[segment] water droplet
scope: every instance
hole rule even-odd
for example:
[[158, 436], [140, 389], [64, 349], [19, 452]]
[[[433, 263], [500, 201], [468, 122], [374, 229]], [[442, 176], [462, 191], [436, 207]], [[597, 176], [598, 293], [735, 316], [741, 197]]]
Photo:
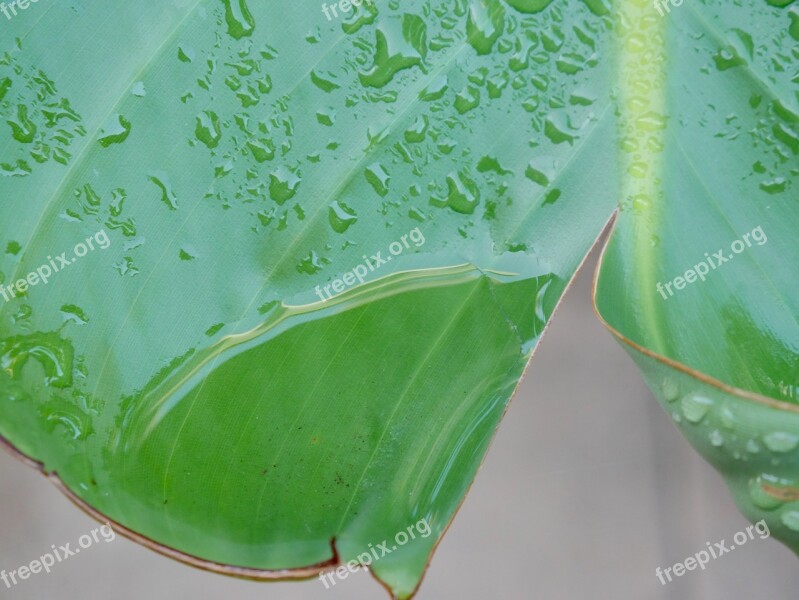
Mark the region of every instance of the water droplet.
[[503, 34], [505, 19], [505, 10], [499, 0], [483, 0], [478, 2], [471, 2], [467, 24], [467, 39], [478, 54], [489, 54], [496, 40]]
[[30, 174], [32, 170], [29, 164], [25, 161], [21, 159], [18, 159], [15, 164], [4, 163], [0, 163], [0, 175], [12, 177], [24, 177]]
[[121, 276], [127, 276], [132, 277], [138, 275], [139, 269], [134, 266], [132, 257], [126, 255], [120, 262], [113, 265], [116, 270], [118, 271]]
[[10, 78], [6, 77], [0, 79], [0, 102], [4, 99], [8, 91], [12, 87], [13, 82]]
[[146, 97], [146, 91], [145, 87], [144, 82], [140, 81], [134, 84], [131, 88], [131, 94], [137, 97]]
[[502, 175], [512, 174], [513, 171], [503, 168], [499, 162], [495, 157], [486, 155], [481, 158], [477, 165], [477, 171], [482, 173], [491, 172]]
[[365, 176], [367, 180], [378, 194], [383, 197], [388, 194], [389, 188], [390, 177], [383, 167], [380, 163], [375, 163], [366, 168], [365, 172]]
[[316, 112], [317, 121], [321, 124], [325, 126], [333, 126], [335, 122], [336, 118], [336, 114], [334, 109], [330, 108], [322, 109]]
[[219, 119], [216, 113], [212, 111], [204, 111], [197, 116], [195, 134], [198, 140], [204, 144], [210, 149], [214, 148], [218, 145], [221, 138], [221, 127]]
[[44, 381], [46, 385], [59, 388], [69, 388], [72, 384], [74, 350], [72, 345], [66, 340], [53, 333], [36, 333], [31, 335], [10, 337], [0, 340], [0, 367], [15, 379], [19, 378], [29, 359], [33, 359], [40, 364], [45, 376]]
[[178, 49], [178, 58], [181, 62], [188, 63], [193, 62], [195, 55], [194, 49], [187, 47], [188, 48], [180, 47]]
[[[371, 1], [367, 1], [362, 3], [359, 2], [360, 5], [351, 17], [342, 22], [341, 28], [345, 33], [350, 34], [356, 33], [363, 27], [373, 23], [378, 15], [378, 9], [375, 3]], [[352, 4], [357, 5], [354, 1]]]
[[109, 147], [110, 145], [122, 143], [126, 140], [130, 133], [132, 128], [131, 123], [120, 114], [115, 114], [110, 119], [105, 127], [101, 131], [98, 140], [103, 147]]
[[570, 144], [574, 143], [575, 138], [574, 136], [566, 132], [568, 126], [560, 120], [562, 119], [555, 115], [550, 115], [545, 122], [545, 126], [544, 133], [553, 143], [558, 144], [566, 142]]
[[315, 44], [319, 43], [321, 40], [321, 31], [318, 26], [310, 31], [306, 34], [305, 39], [308, 43]]
[[601, 17], [610, 14], [611, 10], [610, 4], [610, 0], [583, 0], [588, 7], [594, 15]]
[[763, 436], [763, 440], [767, 448], [773, 452], [784, 453], [794, 450], [799, 444], [799, 436], [786, 432], [773, 432]]
[[665, 116], [653, 111], [648, 111], [637, 118], [635, 123], [637, 128], [641, 131], [647, 131], [652, 132], [665, 129], [667, 124], [667, 119]]
[[75, 305], [61, 305], [60, 312], [65, 322], [72, 322], [79, 325], [84, 325], [88, 323], [89, 319], [81, 308]]
[[551, 25], [550, 28], [542, 33], [541, 40], [544, 47], [548, 52], [553, 53], [560, 51], [565, 41], [565, 37], [560, 28], [556, 25]]
[[790, 148], [794, 154], [799, 154], [799, 134], [793, 129], [782, 123], [775, 123], [772, 128], [775, 138]]
[[799, 532], [799, 511], [788, 510], [781, 513], [781, 520], [784, 525], [789, 529], [793, 531]]
[[168, 175], [162, 171], [149, 175], [150, 181], [156, 185], [161, 191], [161, 201], [165, 204], [172, 210], [178, 209], [176, 196], [172, 188]]
[[456, 97], [454, 105], [455, 109], [461, 114], [464, 114], [479, 106], [480, 100], [480, 90], [474, 86], [466, 86]]
[[721, 433], [717, 430], [713, 430], [709, 435], [709, 440], [711, 444], [715, 447], [721, 447], [724, 443], [724, 439]]
[[332, 228], [338, 233], [343, 233], [352, 225], [357, 221], [357, 215], [355, 211], [342, 202], [338, 201], [334, 201], [330, 206], [329, 213], [329, 221]]
[[218, 333], [225, 325], [224, 323], [219, 323], [212, 326], [207, 330], [206, 329], [205, 335], [209, 337], [212, 337]]
[[258, 308], [258, 313], [261, 315], [266, 315], [274, 311], [276, 312], [282, 304], [281, 302], [277, 301], [270, 301], [265, 303]]
[[793, 39], [799, 41], [799, 7], [792, 7], [789, 11], [790, 24], [789, 29], [789, 33]]
[[300, 178], [294, 173], [285, 167], [281, 166], [270, 174], [270, 183], [269, 187], [270, 197], [276, 202], [281, 205], [290, 199], [294, 197], [301, 182]]
[[681, 408], [686, 420], [694, 424], [700, 423], [705, 417], [713, 405], [713, 401], [706, 397], [699, 395], [691, 395], [683, 398], [681, 402]]
[[745, 65], [746, 61], [741, 57], [736, 49], [732, 46], [728, 46], [718, 51], [713, 57], [716, 67], [720, 72], [737, 66]]
[[423, 222], [427, 220], [427, 217], [425, 213], [419, 209], [414, 207], [408, 210], [408, 215], [409, 217], [419, 222]]
[[553, 204], [560, 198], [562, 193], [560, 189], [555, 188], [548, 191], [544, 198], [542, 206]]
[[297, 266], [297, 272], [304, 273], [311, 275], [315, 274], [323, 268], [324, 264], [328, 264], [331, 262], [327, 259], [321, 258], [315, 251], [311, 251], [308, 256], [303, 259]]
[[532, 14], [542, 12], [553, 0], [505, 0], [510, 6], [523, 13]]
[[12, 130], [12, 137], [16, 140], [22, 143], [33, 143], [37, 129], [36, 125], [28, 118], [28, 110], [27, 106], [20, 104], [17, 108], [16, 120], [10, 118], [7, 122]]
[[550, 182], [554, 177], [555, 173], [555, 165], [553, 159], [544, 157], [540, 157], [530, 161], [525, 172], [525, 176], [532, 181], [544, 187], [549, 186]]
[[679, 393], [680, 389], [679, 384], [676, 379], [670, 378], [665, 378], [661, 383], [660, 387], [664, 399], [668, 402], [673, 402], [679, 398]]
[[445, 199], [431, 197], [430, 202], [431, 205], [441, 207], [448, 207], [454, 211], [463, 214], [473, 214], [475, 209], [479, 203], [480, 195], [478, 186], [464, 173], [460, 172], [456, 173], [451, 173], [447, 178], [448, 193]]
[[404, 133], [405, 140], [409, 143], [418, 143], [424, 141], [429, 125], [429, 118], [425, 115], [420, 115], [416, 120]]
[[382, 87], [389, 83], [399, 71], [421, 64], [423, 55], [426, 54], [426, 23], [418, 16], [410, 14], [404, 14], [402, 24], [401, 31], [397, 32], [393, 22], [384, 24], [376, 31], [376, 41], [373, 65], [370, 69], [359, 73], [359, 79], [364, 86], [375, 87]]
[[14, 402], [16, 403], [29, 401], [29, 395], [18, 385], [11, 383], [4, 383], [4, 384], [0, 389], [0, 400], [4, 402]]
[[184, 248], [179, 249], [179, 259], [182, 261], [191, 261], [196, 259], [196, 254], [192, 249], [191, 251]]
[[335, 76], [327, 72], [324, 76], [313, 70], [310, 73], [311, 80], [318, 88], [328, 93], [340, 88], [340, 85], [335, 80]]
[[225, 18], [228, 28], [229, 35], [236, 39], [240, 39], [246, 36], [251, 36], [256, 26], [255, 20], [250, 12], [245, 0], [223, 0], [225, 7]]
[[273, 160], [275, 156], [275, 149], [272, 140], [266, 139], [255, 139], [247, 142], [247, 146], [250, 151], [257, 162], [261, 163]]
[[419, 95], [420, 99], [427, 101], [433, 101], [442, 98], [448, 88], [448, 79], [446, 75], [440, 75], [433, 80]]
[[719, 411], [719, 415], [723, 426], [727, 429], [732, 430], [736, 429], [737, 424], [735, 415], [731, 408], [727, 406], [722, 406]]
[[770, 194], [776, 194], [784, 192], [787, 186], [787, 181], [782, 177], [777, 177], [771, 180], [761, 182], [759, 187], [764, 191]]
[[772, 485], [774, 482], [774, 477], [761, 475], [750, 480], [748, 488], [750, 499], [754, 505], [763, 510], [771, 511], [781, 506], [785, 503], [780, 499], [770, 494], [764, 489], [764, 485]]
[[94, 432], [90, 415], [85, 412], [78, 406], [59, 397], [53, 397], [47, 401], [47, 403], [39, 409], [39, 413], [44, 419], [47, 426], [50, 431], [54, 430], [59, 426], [63, 427], [63, 431], [71, 440], [85, 439]]

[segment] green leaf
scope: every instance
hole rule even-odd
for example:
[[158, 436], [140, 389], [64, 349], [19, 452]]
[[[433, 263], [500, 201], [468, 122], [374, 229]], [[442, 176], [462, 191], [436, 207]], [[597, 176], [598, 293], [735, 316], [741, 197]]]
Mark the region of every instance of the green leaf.
[[799, 107], [795, 69], [799, 35], [791, 28], [798, 13], [757, 3], [737, 8], [719, 1], [674, 6], [666, 18], [650, 22], [648, 13], [628, 7], [625, 71], [623, 140], [627, 176], [621, 196], [622, 210], [601, 265], [596, 288], [596, 304], [599, 312], [642, 369], [652, 389], [687, 438], [724, 476], [743, 512], [754, 521], [765, 519], [773, 535], [799, 551], [799, 405], [797, 401], [799, 330], [799, 282], [795, 276], [799, 250], [795, 234], [799, 221], [797, 202]]
[[[174, 5], [148, 0], [134, 5], [117, 1], [75, 11], [62, 4], [33, 7], [8, 25], [19, 40], [0, 62], [0, 77], [11, 81], [0, 108], [17, 126], [3, 133], [2, 162], [9, 165], [0, 181], [0, 246], [17, 249], [2, 256], [0, 281], [8, 287], [64, 252], [69, 265], [0, 307], [0, 436], [58, 478], [81, 505], [153, 548], [198, 566], [253, 578], [307, 577], [362, 556], [388, 539], [389, 550], [371, 569], [399, 598], [412, 596], [436, 545], [463, 499], [517, 383], [560, 296], [614, 209], [615, 193], [601, 184], [609, 173], [614, 116], [610, 101], [610, 71], [597, 57], [608, 52], [610, 24], [582, 4], [531, 15], [529, 6], [486, 2], [403, 2], [401, 8], [366, 4], [345, 19], [327, 21], [315, 0], [280, 6], [211, 1]], [[431, 528], [403, 545], [395, 535], [421, 523]], [[75, 246], [89, 239], [95, 248], [71, 263]]]

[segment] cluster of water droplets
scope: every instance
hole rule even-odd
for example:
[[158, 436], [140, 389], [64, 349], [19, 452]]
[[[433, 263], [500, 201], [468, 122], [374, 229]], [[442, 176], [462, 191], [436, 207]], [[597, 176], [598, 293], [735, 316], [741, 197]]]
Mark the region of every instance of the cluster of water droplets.
[[87, 134], [82, 117], [72, 107], [68, 98], [60, 94], [55, 82], [42, 70], [32, 66], [20, 58], [23, 49], [21, 40], [17, 40], [15, 51], [7, 51], [0, 56], [0, 118], [7, 127], [3, 135], [4, 143], [13, 140], [16, 158], [11, 161], [0, 163], [0, 177], [24, 177], [32, 173], [35, 165], [54, 161], [66, 166], [72, 157], [72, 147], [77, 139]]
[[[767, 0], [768, 5], [785, 9], [779, 19], [781, 25], [763, 34], [749, 24], [763, 22], [763, 4], [755, 3], [729, 14], [731, 23], [724, 23], [726, 18], [710, 24], [703, 22], [702, 27], [707, 29], [691, 57], [696, 63], [696, 68], [711, 81], [700, 118], [695, 120], [690, 110], [679, 116], [680, 123], [687, 126], [699, 125], [714, 132], [714, 137], [740, 147], [741, 155], [752, 157], [742, 178], [745, 184], [753, 183], [752, 188], [773, 196], [780, 196], [790, 189], [799, 173], [797, 158], [799, 154], [799, 111], [796, 85], [799, 81], [795, 68], [799, 53], [799, 8], [778, 0]], [[748, 93], [748, 103], [739, 110], [728, 110], [726, 99], [718, 94], [743, 88], [752, 90]], [[724, 16], [725, 3], [711, 0], [707, 3]], [[707, 49], [707, 40], [712, 41], [711, 50]]]
[[[484, 235], [490, 221], [501, 251], [527, 251], [531, 241], [517, 238], [515, 229], [521, 214], [556, 203], [562, 194], [556, 183], [559, 167], [567, 162], [597, 118], [594, 103], [601, 90], [591, 88], [592, 71], [599, 63], [603, 39], [610, 25], [609, 6], [597, 0], [576, 7], [582, 18], [545, 2], [470, 1], [362, 4], [349, 17], [326, 28], [313, 26], [304, 40], [321, 58], [304, 80], [276, 82], [274, 67], [282, 49], [262, 41], [261, 30], [245, 0], [225, 0], [215, 15], [221, 31], [213, 48], [200, 50], [179, 41], [174, 53], [175, 68], [196, 71], [195, 86], [182, 92], [179, 99], [194, 114], [187, 144], [209, 158], [215, 177], [204, 197], [224, 210], [243, 209], [253, 214], [252, 231], [268, 233], [272, 244], [283, 231], [285, 243], [299, 230], [317, 231], [302, 222], [326, 217], [329, 235], [306, 248], [295, 266], [297, 272], [313, 276], [328, 263], [331, 252], [356, 246], [377, 222], [400, 231], [415, 223], [434, 223], [436, 208], [462, 215], [451, 232], [470, 240]], [[527, 135], [534, 161], [498, 159], [503, 136]], [[174, 211], [180, 208], [180, 194], [170, 183], [169, 171], [159, 170], [147, 174], [165, 206]], [[121, 114], [113, 114], [99, 139], [103, 145], [125, 143], [133, 125]], [[493, 133], [487, 123], [509, 112], [516, 127]], [[136, 82], [134, 96], [146, 97], [145, 83]], [[502, 228], [515, 230], [503, 240]]]
[[[330, 125], [341, 112], [384, 103], [387, 116], [397, 115], [383, 128], [378, 121], [368, 133], [363, 152], [376, 157], [363, 163], [363, 179], [371, 186], [381, 213], [395, 220], [408, 218], [423, 223], [435, 222], [435, 207], [463, 215], [456, 229], [459, 235], [470, 240], [481, 227], [474, 217], [490, 222], [515, 200], [529, 209], [554, 203], [562, 193], [553, 184], [559, 162], [564, 162], [595, 116], [592, 106], [597, 95], [579, 90], [580, 77], [598, 64], [598, 41], [605, 25], [587, 17], [577, 25], [565, 25], [563, 12], [556, 10], [528, 17], [546, 7], [510, 7], [499, 0], [486, 2], [457, 2], [452, 6], [435, 3], [423, 3], [420, 13], [425, 19], [394, 2], [387, 9], [364, 8], [352, 18], [355, 23], [371, 22], [374, 11], [384, 10], [379, 24], [356, 40], [357, 79], [316, 70], [310, 75], [314, 84], [326, 93], [345, 91], [338, 104], [328, 104], [316, 114], [320, 124]], [[479, 152], [478, 147], [500, 147], [504, 135], [529, 135], [529, 148], [551, 147], [551, 155], [535, 159], [543, 166], [503, 165], [494, 152]], [[329, 212], [330, 226], [338, 233], [344, 233], [372, 198], [344, 200], [348, 210], [341, 211], [341, 199], [332, 200]], [[514, 114], [519, 128], [500, 132], [482, 130], [495, 114]], [[529, 180], [520, 199], [510, 191], [525, 174]], [[509, 243], [505, 248], [525, 249], [526, 243]], [[346, 23], [341, 29], [351, 34], [355, 28]], [[608, 14], [601, 5], [595, 4], [595, 10]], [[374, 152], [380, 143], [384, 150]]]
[[[799, 532], [799, 481], [796, 477], [795, 463], [799, 457], [799, 415], [784, 412], [780, 418], [774, 412], [782, 410], [708, 389], [695, 390], [696, 385], [688, 382], [686, 377], [668, 376], [661, 381], [658, 391], [665, 408], [687, 437], [704, 456], [724, 473], [729, 475], [734, 486], [743, 485], [748, 501], [770, 521], [778, 521], [792, 532]], [[749, 473], [748, 477], [741, 478], [741, 473]]]
[[[311, 218], [325, 226], [327, 238], [308, 232], [291, 271], [314, 278], [332, 262], [328, 253], [349, 248], [360, 261], [362, 238], [377, 226], [407, 232], [410, 227], [424, 225], [430, 239], [440, 230], [441, 245], [455, 247], [450, 235], [470, 240], [485, 238], [490, 227], [500, 252], [530, 252], [534, 243], [518, 234], [518, 220], [537, 208], [545, 209], [559, 200], [558, 174], [597, 119], [594, 103], [603, 90], [591, 84], [611, 22], [609, 6], [601, 0], [587, 0], [569, 11], [541, 0], [473, 0], [364, 3], [341, 21], [312, 27], [302, 42], [320, 57], [313, 70], [292, 74], [275, 64], [300, 48], [279, 49], [266, 40], [246, 0], [223, 0], [211, 12], [218, 29], [213, 46], [198, 49], [179, 37], [168, 47], [172, 69], [192, 74], [193, 84], [171, 100], [186, 117], [185, 143], [200, 161], [208, 161], [212, 177], [204, 199], [222, 211], [249, 211], [252, 231], [267, 236], [276, 254], [296, 239]], [[15, 335], [2, 339], [0, 362], [5, 399], [16, 402], [25, 395], [17, 382], [28, 365], [37, 364], [49, 393], [41, 411], [46, 421], [59, 424], [68, 439], [83, 439], [91, 433], [91, 417], [98, 405], [79, 388], [89, 372], [63, 328], [91, 324], [91, 312], [72, 302], [60, 303], [61, 330], [44, 333], [29, 330], [33, 308], [21, 301], [15, 311], [5, 312], [18, 326]], [[82, 119], [46, 73], [22, 64], [14, 54], [0, 56], [0, 109], [19, 152], [18, 162], [0, 165], [3, 176], [26, 176], [35, 162], [69, 163], [73, 141], [86, 134]], [[96, 231], [104, 228], [120, 239], [114, 268], [121, 277], [135, 277], [142, 269], [136, 258], [145, 241], [129, 185], [112, 185], [80, 170], [60, 207], [59, 219]], [[140, 142], [130, 101], [145, 104], [157, 98], [146, 72], [98, 129], [89, 158]], [[165, 210], [175, 213], [194, 200], [182, 197], [167, 164], [145, 169], [140, 183], [151, 188]], [[537, 331], [546, 322], [542, 299], [554, 276], [548, 273], [536, 288]], [[527, 138], [524, 155], [501, 156], [506, 137]], [[190, 244], [180, 244], [179, 259], [189, 263], [199, 254]], [[7, 256], [18, 262], [22, 249], [18, 242], [5, 240]], [[215, 337], [225, 326], [220, 322], [207, 327], [204, 335]], [[513, 125], [497, 132], [491, 124], [509, 122]]]
[[[266, 26], [256, 21], [245, 0], [225, 0], [211, 10], [217, 29], [212, 47], [193, 47], [191, 34], [167, 44], [169, 67], [192, 83], [171, 98], [162, 98], [152, 74], [145, 73], [99, 128], [87, 158], [109, 156], [143, 142], [139, 134], [145, 126], [130, 103], [172, 102], [176, 122], [184, 123], [182, 149], [208, 168], [204, 203], [224, 216], [228, 210], [250, 216], [250, 228], [280, 260], [286, 247], [292, 247], [290, 271], [304, 286], [332, 264], [333, 250], [353, 249], [335, 268], [350, 269], [366, 251], [363, 240], [384, 228], [405, 234], [411, 227], [424, 226], [431, 246], [458, 249], [459, 240], [494, 239], [497, 253], [531, 253], [535, 242], [519, 232], [518, 222], [535, 210], [546, 210], [563, 196], [557, 177], [598, 119], [596, 102], [606, 88], [594, 81], [611, 25], [610, 8], [600, 0], [586, 1], [568, 9], [540, 0], [472, 0], [363, 3], [350, 17], [330, 25], [312, 26], [304, 40], [287, 49], [259, 34]], [[19, 382], [40, 372], [40, 417], [69, 442], [88, 439], [94, 431], [93, 418], [103, 407], [83, 389], [89, 375], [84, 357], [74, 348], [67, 329], [94, 325], [92, 311], [66, 300], [58, 305], [62, 328], [47, 333], [19, 330], [0, 341], [0, 388], [3, 402], [29, 402], [31, 391]], [[7, 56], [0, 63], [0, 104], [21, 154], [18, 165], [0, 165], [7, 176], [31, 173], [30, 160], [68, 163], [73, 138], [86, 135], [81, 120], [45, 73], [29, 71]], [[59, 206], [58, 218], [88, 230], [108, 229], [120, 255], [114, 267], [121, 277], [135, 277], [144, 267], [137, 263], [137, 250], [145, 246], [139, 195], [128, 182], [109, 183], [108, 168], [101, 177], [89, 169], [77, 169]], [[181, 189], [168, 163], [143, 168], [135, 185], [151, 191], [165, 215], [179, 214], [197, 202]], [[537, 271], [529, 283], [533, 315], [513, 320], [523, 346], [539, 335], [548, 317], [544, 299], [557, 276]], [[285, 68], [290, 53], [317, 52], [319, 57], [312, 70]], [[195, 349], [188, 349], [153, 378], [162, 379], [181, 367]], [[187, 264], [201, 254], [188, 243], [180, 243], [179, 258]], [[203, 325], [202, 335], [213, 338], [226, 327], [215, 319]], [[524, 152], [502, 152], [507, 142], [521, 140]], [[269, 315], [276, 303], [263, 302], [260, 316]], [[18, 313], [20, 323], [31, 316], [30, 306]], [[504, 292], [491, 288], [501, 305]], [[15, 257], [22, 249], [7, 242]]]
[[[80, 389], [82, 381], [88, 377], [83, 357], [76, 356], [72, 345], [62, 330], [69, 324], [84, 325], [90, 320], [81, 309], [73, 305], [65, 305], [60, 308], [64, 323], [59, 331], [26, 333], [0, 339], [0, 402], [18, 403], [23, 402], [29, 407], [34, 405], [42, 423], [48, 431], [54, 431], [75, 450], [77, 440], [84, 440], [93, 433], [92, 416], [99, 414], [102, 405], [96, 398]], [[30, 387], [22, 385], [23, 371], [33, 368], [32, 362], [36, 364], [42, 375], [41, 380], [44, 389], [37, 392], [35, 402]]]

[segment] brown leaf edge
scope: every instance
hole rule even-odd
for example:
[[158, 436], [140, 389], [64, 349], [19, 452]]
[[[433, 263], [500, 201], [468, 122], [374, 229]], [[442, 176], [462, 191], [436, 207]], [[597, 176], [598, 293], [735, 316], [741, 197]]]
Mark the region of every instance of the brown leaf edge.
[[591, 292], [593, 309], [596, 316], [605, 327], [612, 334], [623, 344], [673, 369], [683, 373], [701, 382], [733, 396], [758, 403], [773, 408], [799, 413], [799, 405], [782, 401], [760, 394], [725, 384], [721, 381], [677, 361], [650, 350], [629, 339], [607, 322], [599, 311], [596, 302], [597, 286], [604, 260], [605, 253], [615, 231], [615, 223], [614, 223], [607, 241], [603, 247], [595, 270]]

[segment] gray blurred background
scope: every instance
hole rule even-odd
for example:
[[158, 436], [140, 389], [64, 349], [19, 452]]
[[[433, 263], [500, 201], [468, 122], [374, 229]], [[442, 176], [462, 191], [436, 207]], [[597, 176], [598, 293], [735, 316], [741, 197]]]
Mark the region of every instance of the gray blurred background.
[[[655, 575], [655, 567], [668, 567], [705, 548], [706, 542], [729, 540], [749, 524], [736, 509], [720, 477], [694, 453], [653, 398], [631, 360], [593, 315], [589, 297], [593, 260], [587, 264], [561, 306], [511, 406], [469, 496], [435, 556], [417, 599], [421, 600], [501, 598], [507, 600], [591, 598], [595, 599], [764, 600], [797, 598], [799, 594], [799, 560], [778, 542], [758, 537], [709, 564], [706, 571], [692, 571], [663, 587]], [[384, 599], [388, 594], [363, 571], [327, 590], [319, 581], [269, 584], [240, 581], [191, 569], [119, 537], [111, 544], [100, 542], [45, 574], [39, 574], [9, 590], [0, 581], [0, 597], [16, 600], [117, 598], [121, 600], [258, 599], [295, 600]], [[0, 570], [14, 570], [47, 552], [52, 544], [72, 543], [97, 526], [39, 474], [0, 451]]]

